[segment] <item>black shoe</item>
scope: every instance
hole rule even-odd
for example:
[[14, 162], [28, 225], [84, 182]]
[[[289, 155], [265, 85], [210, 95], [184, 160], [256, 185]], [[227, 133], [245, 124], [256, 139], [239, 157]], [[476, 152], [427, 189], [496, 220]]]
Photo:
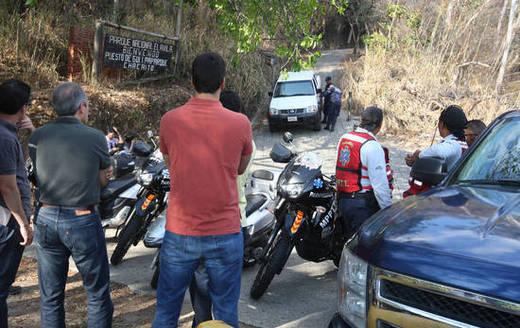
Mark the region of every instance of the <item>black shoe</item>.
[[329, 130], [329, 127], [327, 126], [323, 129], [328, 130]]
[[21, 293], [22, 291], [22, 287], [20, 286], [11, 286], [9, 289], [9, 295], [17, 295]]

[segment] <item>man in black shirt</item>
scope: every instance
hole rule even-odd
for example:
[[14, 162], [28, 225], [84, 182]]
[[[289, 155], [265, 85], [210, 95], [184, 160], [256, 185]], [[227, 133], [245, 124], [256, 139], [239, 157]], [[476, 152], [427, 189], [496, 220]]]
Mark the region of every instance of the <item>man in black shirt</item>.
[[25, 112], [30, 100], [30, 87], [22, 81], [16, 80], [8, 80], [0, 85], [0, 328], [6, 328], [8, 316], [7, 305], [7, 298], [9, 294], [9, 289], [15, 278], [25, 246], [31, 245], [32, 239], [32, 229], [29, 223], [31, 213], [30, 198], [31, 200], [30, 189], [22, 149], [17, 136], [17, 128], [34, 130], [31, 120], [26, 116]]
[[54, 90], [52, 102], [58, 118], [35, 131], [29, 141], [30, 155], [34, 164], [37, 183], [40, 192], [39, 201], [41, 205], [35, 220], [35, 238], [37, 247], [41, 310], [41, 327], [65, 327], [64, 294], [70, 255], [82, 276], [88, 299], [88, 327], [111, 327], [113, 308], [110, 296], [109, 271], [105, 239], [100, 219], [95, 207], [99, 202], [101, 187], [107, 184], [111, 174], [110, 159], [104, 134], [83, 124], [87, 122], [89, 110], [87, 97], [81, 87], [75, 83], [68, 82], [60, 85]]

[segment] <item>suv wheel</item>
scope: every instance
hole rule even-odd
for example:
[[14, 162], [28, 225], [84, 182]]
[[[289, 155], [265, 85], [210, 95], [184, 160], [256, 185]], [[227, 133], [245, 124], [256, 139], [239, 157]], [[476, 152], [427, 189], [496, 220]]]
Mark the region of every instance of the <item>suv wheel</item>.
[[319, 118], [318, 119], [313, 125], [313, 130], [316, 131], [320, 131], [321, 129], [321, 122]]
[[276, 126], [271, 122], [269, 122], [269, 131], [272, 132], [276, 132], [278, 131], [278, 127]]

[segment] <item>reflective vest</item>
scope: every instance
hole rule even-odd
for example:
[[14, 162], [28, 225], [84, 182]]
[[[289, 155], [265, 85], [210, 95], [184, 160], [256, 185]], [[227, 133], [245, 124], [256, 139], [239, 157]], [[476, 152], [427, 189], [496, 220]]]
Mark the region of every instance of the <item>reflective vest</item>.
[[[376, 139], [369, 134], [361, 132], [350, 132], [341, 139], [338, 149], [336, 169], [336, 179], [338, 192], [351, 193], [362, 191], [369, 191], [374, 190], [368, 176], [368, 168], [361, 163], [361, 147], [367, 142]], [[385, 152], [385, 157], [387, 176], [391, 188], [393, 188], [393, 173], [389, 163], [388, 149], [384, 148]]]
[[[410, 196], [417, 195], [421, 193], [425, 192], [431, 189], [433, 186], [431, 185], [410, 177], [409, 180], [409, 189], [404, 192], [403, 194], [403, 198], [406, 198]], [[461, 147], [462, 155], [463, 155], [468, 148], [468, 144], [464, 141], [458, 140], [457, 141]]]

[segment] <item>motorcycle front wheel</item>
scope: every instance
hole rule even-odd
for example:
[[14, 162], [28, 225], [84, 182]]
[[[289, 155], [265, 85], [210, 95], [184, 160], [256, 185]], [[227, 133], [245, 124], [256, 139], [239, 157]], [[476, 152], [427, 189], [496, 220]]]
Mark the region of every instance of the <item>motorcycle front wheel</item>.
[[259, 269], [250, 291], [251, 298], [256, 299], [262, 297], [276, 274], [279, 274], [282, 270], [286, 263], [293, 247], [291, 239], [283, 230], [279, 235], [277, 240], [267, 255], [265, 260], [261, 262]]
[[125, 226], [119, 235], [119, 238], [115, 249], [111, 257], [110, 261], [112, 265], [118, 265], [122, 260], [128, 251], [130, 247], [135, 241], [137, 235], [143, 224], [144, 220], [138, 217], [135, 214], [130, 216], [126, 226]]

